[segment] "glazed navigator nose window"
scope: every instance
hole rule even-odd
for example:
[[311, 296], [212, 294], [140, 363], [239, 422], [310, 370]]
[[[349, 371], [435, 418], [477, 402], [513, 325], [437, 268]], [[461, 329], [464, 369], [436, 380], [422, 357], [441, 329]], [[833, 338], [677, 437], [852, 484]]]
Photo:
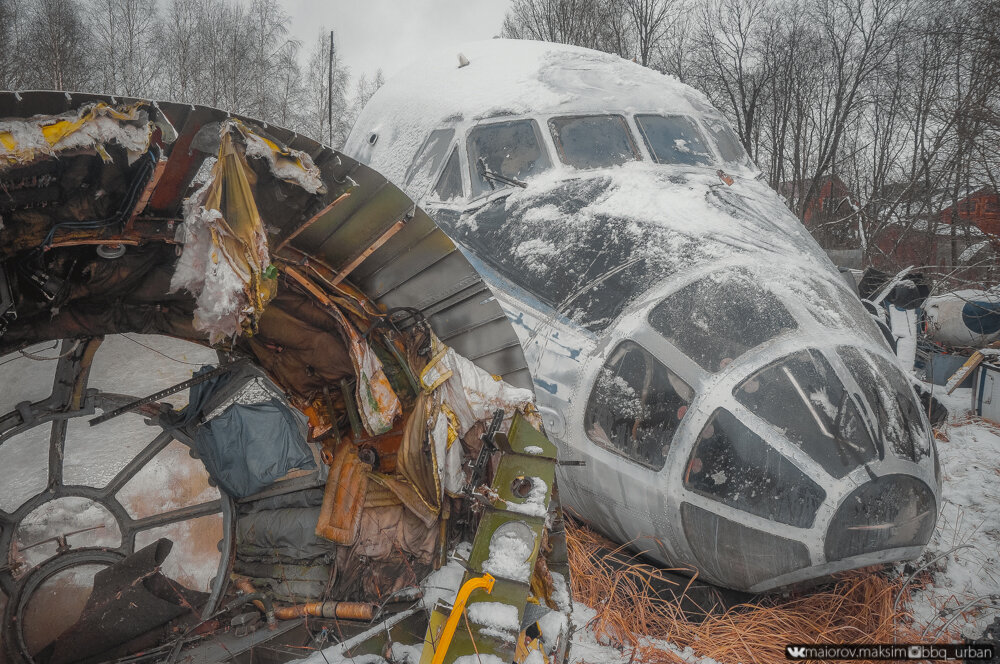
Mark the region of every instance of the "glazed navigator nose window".
[[592, 441], [646, 466], [656, 469], [662, 468], [674, 434], [694, 397], [694, 390], [637, 343], [626, 341], [617, 347], [600, 373], [589, 399], [585, 415], [586, 434]]
[[804, 528], [811, 526], [818, 508], [825, 498], [825, 492], [821, 487], [727, 410], [717, 409], [703, 429], [688, 461], [684, 476], [684, 486], [689, 490], [740, 510], [774, 521]]
[[897, 456], [916, 462], [929, 454], [929, 434], [924, 427], [919, 405], [914, 394], [900, 368], [879, 356], [850, 347], [841, 347], [838, 352], [859, 385], [877, 421], [873, 423], [874, 428]]
[[718, 372], [744, 353], [796, 327], [795, 321], [776, 296], [760, 287], [750, 275], [740, 270], [714, 273], [681, 289], [668, 297], [650, 312], [648, 319], [652, 327], [685, 354], [710, 373]]
[[839, 479], [862, 464], [877, 459], [877, 451], [857, 408], [832, 367], [822, 354], [813, 349], [796, 353], [765, 367], [748, 378], [733, 391], [737, 400], [758, 416], [774, 425], [788, 438], [821, 464], [826, 471]]

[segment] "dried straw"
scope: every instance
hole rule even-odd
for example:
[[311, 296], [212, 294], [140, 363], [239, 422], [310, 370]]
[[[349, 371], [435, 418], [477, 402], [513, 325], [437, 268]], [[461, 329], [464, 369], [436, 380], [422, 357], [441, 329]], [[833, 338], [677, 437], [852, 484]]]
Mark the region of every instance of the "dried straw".
[[[635, 661], [650, 664], [687, 662], [684, 658], [659, 641], [666, 641], [682, 649], [690, 647], [696, 657], [709, 657], [723, 664], [747, 663], [786, 664], [784, 645], [794, 643], [906, 643], [923, 642], [905, 607], [914, 584], [904, 588], [902, 577], [873, 568], [840, 574], [828, 585], [797, 594], [770, 597], [717, 612], [700, 623], [687, 618], [676, 599], [659, 597], [651, 584], [672, 582], [660, 569], [645, 563], [627, 564], [609, 561], [606, 550], [621, 551], [619, 547], [585, 527], [568, 520], [567, 537], [574, 598], [595, 609], [597, 614], [588, 626], [600, 642], [619, 647]], [[954, 640], [956, 634], [942, 634], [935, 638], [941, 641]], [[893, 604], [901, 589], [904, 594], [896, 609]], [[678, 596], [686, 590], [678, 586]]]

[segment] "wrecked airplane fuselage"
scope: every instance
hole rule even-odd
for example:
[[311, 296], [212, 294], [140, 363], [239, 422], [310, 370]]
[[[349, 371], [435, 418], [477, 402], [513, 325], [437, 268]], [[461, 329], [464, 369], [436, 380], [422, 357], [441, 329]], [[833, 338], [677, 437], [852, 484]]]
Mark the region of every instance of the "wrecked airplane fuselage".
[[560, 44], [494, 40], [464, 47], [460, 64], [451, 53], [427, 60], [385, 84], [363, 110], [344, 149], [404, 187], [460, 245], [497, 293], [522, 342], [545, 425], [565, 461], [558, 474], [565, 504], [596, 528], [668, 565], [692, 568], [709, 581], [740, 590], [763, 591], [853, 568], [917, 556], [933, 533], [939, 501], [937, 459], [927, 419], [881, 334], [814, 240], [758, 175], [731, 128], [702, 94], [666, 76], [610, 55]]
[[[516, 335], [479, 275], [426, 215], [378, 173], [308, 139], [209, 108], [61, 93], [0, 93], [0, 466], [5, 478], [0, 495], [0, 601], [3, 607], [0, 661], [47, 664], [108, 661], [248, 661], [266, 650], [270, 661], [286, 661], [316, 650], [368, 655], [394, 662], [445, 661], [480, 651], [518, 662], [537, 648], [560, 662], [567, 646], [568, 577], [555, 484], [555, 449], [536, 428], [540, 422]], [[452, 613], [469, 617], [460, 630], [448, 629]]]

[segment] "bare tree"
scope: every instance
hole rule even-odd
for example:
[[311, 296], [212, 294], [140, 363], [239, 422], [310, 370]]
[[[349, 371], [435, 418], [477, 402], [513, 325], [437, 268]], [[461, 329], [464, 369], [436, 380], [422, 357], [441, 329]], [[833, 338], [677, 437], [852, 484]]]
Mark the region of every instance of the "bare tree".
[[91, 60], [88, 46], [89, 36], [82, 18], [82, 8], [76, 0], [36, 0], [29, 12], [24, 51], [23, 64], [25, 68], [27, 85], [58, 90], [74, 90], [85, 89], [90, 82]]
[[[325, 142], [329, 141], [329, 136], [332, 132], [334, 147], [342, 145], [350, 129], [350, 108], [347, 98], [348, 81], [350, 76], [349, 70], [343, 64], [336, 49], [333, 54], [333, 88], [330, 92], [329, 79], [330, 53], [329, 48], [329, 32], [322, 28], [309, 53], [304, 80], [305, 95], [302, 104], [301, 132]], [[328, 118], [332, 115], [334, 125], [331, 132]], [[332, 99], [332, 113], [329, 107]]]
[[25, 8], [22, 0], [0, 0], [0, 89], [17, 89], [25, 79], [25, 74], [23, 54], [25, 46], [24, 41]]
[[91, 0], [89, 18], [89, 49], [94, 55], [94, 82], [102, 91], [130, 96], [136, 96], [149, 90], [156, 74], [157, 61], [154, 41], [158, 20], [155, 0]]
[[632, 36], [634, 40], [635, 56], [638, 62], [644, 66], [648, 66], [657, 46], [668, 32], [676, 19], [675, 9], [678, 3], [673, 0], [623, 0], [622, 4], [625, 10]]

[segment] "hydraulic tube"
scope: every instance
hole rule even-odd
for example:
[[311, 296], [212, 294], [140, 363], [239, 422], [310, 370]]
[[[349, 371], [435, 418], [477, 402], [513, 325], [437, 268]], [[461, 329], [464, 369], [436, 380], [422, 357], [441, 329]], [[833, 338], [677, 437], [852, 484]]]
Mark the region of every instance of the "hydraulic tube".
[[369, 621], [373, 619], [375, 611], [375, 605], [369, 603], [340, 601], [329, 601], [325, 602], [316, 602], [276, 608], [275, 615], [279, 620], [286, 620], [309, 616], [350, 620]]

